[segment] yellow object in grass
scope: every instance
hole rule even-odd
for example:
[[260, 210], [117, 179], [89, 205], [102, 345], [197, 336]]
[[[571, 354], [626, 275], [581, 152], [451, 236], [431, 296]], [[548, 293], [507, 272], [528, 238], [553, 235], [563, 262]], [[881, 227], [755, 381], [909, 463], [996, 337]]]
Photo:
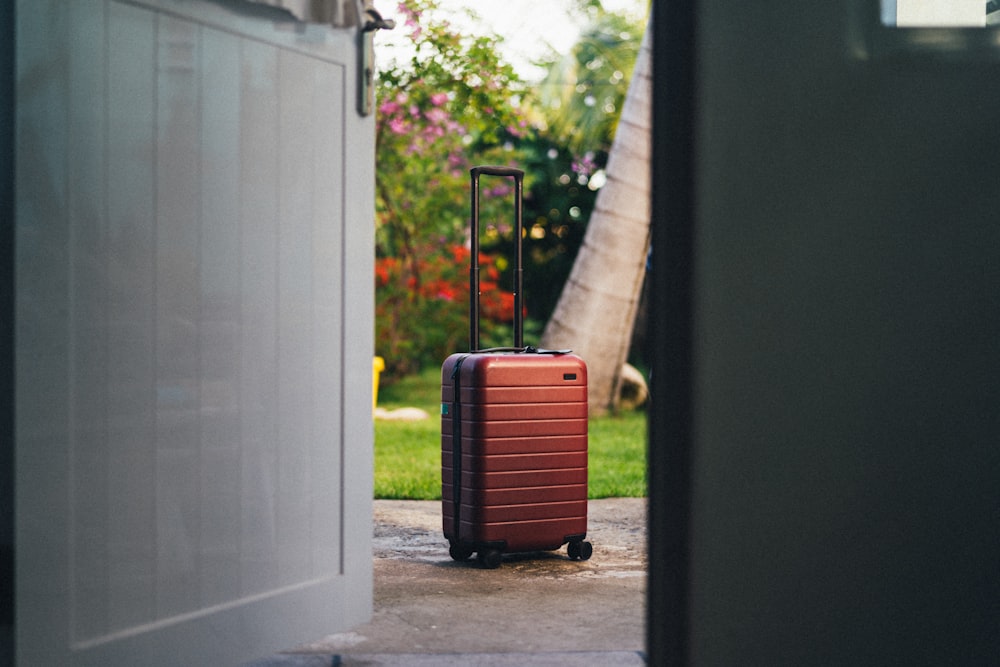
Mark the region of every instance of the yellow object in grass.
[[373, 413], [377, 406], [378, 391], [380, 374], [385, 368], [384, 358], [377, 356], [373, 357]]

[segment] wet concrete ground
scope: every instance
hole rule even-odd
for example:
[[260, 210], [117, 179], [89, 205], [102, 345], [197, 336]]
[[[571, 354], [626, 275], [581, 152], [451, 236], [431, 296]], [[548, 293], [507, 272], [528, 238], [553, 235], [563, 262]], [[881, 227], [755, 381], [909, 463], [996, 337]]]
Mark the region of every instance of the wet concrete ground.
[[288, 665], [568, 665], [572, 664], [643, 665], [646, 568], [645, 499], [590, 500], [587, 538], [594, 546], [593, 556], [587, 561], [568, 560], [565, 545], [559, 552], [508, 555], [499, 569], [484, 569], [475, 561], [453, 562], [441, 529], [441, 510], [439, 501], [376, 501], [374, 536], [374, 615], [372, 621], [349, 632], [324, 637], [284, 655]]

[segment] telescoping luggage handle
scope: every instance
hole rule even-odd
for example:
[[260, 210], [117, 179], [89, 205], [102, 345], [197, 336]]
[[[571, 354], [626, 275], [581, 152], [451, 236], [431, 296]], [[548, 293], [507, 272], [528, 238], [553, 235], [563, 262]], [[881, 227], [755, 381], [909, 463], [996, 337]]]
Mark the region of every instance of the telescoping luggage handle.
[[478, 166], [470, 169], [471, 177], [471, 234], [470, 293], [470, 350], [475, 351], [479, 349], [479, 176], [484, 175], [514, 178], [514, 200], [515, 208], [514, 231], [515, 246], [514, 263], [514, 317], [513, 321], [514, 335], [514, 348], [521, 348], [523, 344], [522, 249], [523, 226], [522, 217], [523, 180], [524, 173], [521, 169], [504, 166]]

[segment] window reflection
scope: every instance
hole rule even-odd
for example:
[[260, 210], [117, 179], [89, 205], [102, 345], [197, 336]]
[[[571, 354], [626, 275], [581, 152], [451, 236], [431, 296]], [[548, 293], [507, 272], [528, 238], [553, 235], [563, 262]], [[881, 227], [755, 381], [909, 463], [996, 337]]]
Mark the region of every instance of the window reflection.
[[881, 20], [884, 25], [900, 27], [983, 27], [991, 25], [1000, 25], [1000, 0], [881, 0]]

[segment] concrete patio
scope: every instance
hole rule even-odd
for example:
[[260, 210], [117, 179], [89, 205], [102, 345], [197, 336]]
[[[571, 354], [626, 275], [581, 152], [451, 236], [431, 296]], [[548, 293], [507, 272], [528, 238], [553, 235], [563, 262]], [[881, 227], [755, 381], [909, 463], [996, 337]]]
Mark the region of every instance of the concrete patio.
[[451, 560], [441, 530], [439, 501], [376, 501], [374, 533], [374, 615], [371, 622], [345, 633], [331, 635], [254, 664], [258, 667], [340, 665], [644, 665], [646, 554], [645, 499], [603, 499], [589, 501], [588, 538], [595, 548], [590, 561], [570, 561], [564, 551], [509, 555], [498, 570], [483, 569], [473, 560], [461, 563]]

